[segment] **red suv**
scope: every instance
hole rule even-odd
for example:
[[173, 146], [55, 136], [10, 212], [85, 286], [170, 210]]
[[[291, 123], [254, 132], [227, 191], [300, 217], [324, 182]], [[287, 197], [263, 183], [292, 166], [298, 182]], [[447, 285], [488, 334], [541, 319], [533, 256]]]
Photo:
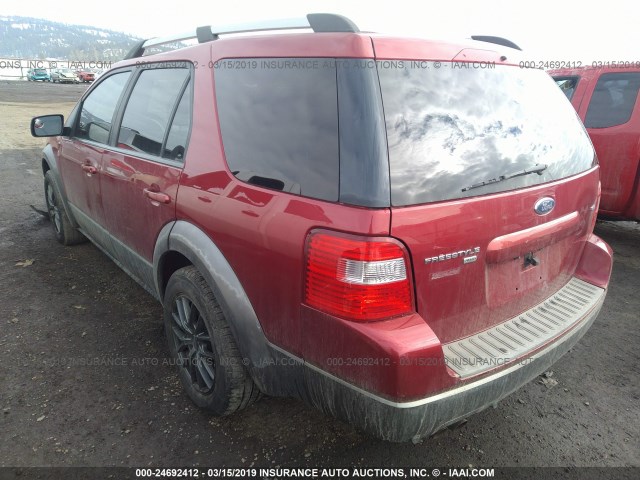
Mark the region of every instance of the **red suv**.
[[[52, 137], [42, 158], [47, 205], [58, 240], [67, 245], [89, 238], [163, 304], [167, 339], [185, 389], [194, 403], [222, 416], [249, 406], [259, 395], [296, 396], [379, 437], [397, 442], [420, 438], [492, 405], [547, 369], [578, 341], [595, 319], [605, 297], [612, 264], [611, 248], [592, 233], [599, 199], [599, 170], [590, 140], [561, 91], [544, 71], [520, 69], [518, 50], [480, 42], [453, 44], [360, 33], [349, 19], [332, 14], [311, 14], [304, 19], [230, 29], [205, 27], [197, 29], [198, 45], [144, 57], [144, 50], [162, 42], [151, 40], [137, 45], [129, 55], [90, 87], [63, 125], [62, 115], [34, 118], [32, 134]], [[218, 37], [222, 34], [304, 27], [311, 32]]]
[[599, 213], [606, 218], [640, 220], [640, 102], [637, 97], [640, 86], [640, 62], [628, 62], [613, 65], [563, 69], [549, 71], [579, 114], [592, 140], [601, 167], [602, 196]]

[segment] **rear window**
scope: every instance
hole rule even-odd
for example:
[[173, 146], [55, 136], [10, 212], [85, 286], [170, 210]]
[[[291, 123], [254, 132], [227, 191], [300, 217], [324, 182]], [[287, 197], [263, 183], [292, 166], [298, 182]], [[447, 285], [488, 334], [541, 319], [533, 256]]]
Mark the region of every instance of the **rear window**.
[[623, 124], [629, 121], [636, 101], [640, 84], [640, 73], [610, 73], [601, 75], [597, 83], [591, 98], [584, 123], [587, 128], [605, 128]]
[[[474, 64], [426, 62], [390, 61], [378, 63], [389, 149], [392, 205], [402, 206], [475, 196], [527, 187], [567, 177], [589, 169], [595, 160], [592, 145], [573, 108], [546, 71], [497, 65], [474, 68]], [[548, 166], [543, 172], [518, 176], [500, 181], [500, 176], [509, 176], [542, 165]]]

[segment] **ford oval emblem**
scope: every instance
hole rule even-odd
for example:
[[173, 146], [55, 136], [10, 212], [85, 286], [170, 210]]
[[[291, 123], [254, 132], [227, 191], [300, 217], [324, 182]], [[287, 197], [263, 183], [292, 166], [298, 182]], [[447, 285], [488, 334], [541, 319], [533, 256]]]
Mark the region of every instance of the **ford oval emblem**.
[[537, 201], [534, 205], [534, 210], [536, 214], [541, 215], [546, 215], [550, 213], [554, 209], [555, 205], [555, 200], [550, 197], [543, 197]]

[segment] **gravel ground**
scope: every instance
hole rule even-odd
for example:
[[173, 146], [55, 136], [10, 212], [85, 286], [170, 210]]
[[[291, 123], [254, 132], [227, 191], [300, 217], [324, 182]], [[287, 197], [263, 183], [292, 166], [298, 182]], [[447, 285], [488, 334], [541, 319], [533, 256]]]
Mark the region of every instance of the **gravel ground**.
[[[29, 207], [44, 208], [39, 154], [44, 142], [29, 137], [30, 116], [45, 113], [68, 113], [86, 86], [0, 81], [0, 467], [56, 466], [249, 467], [431, 467], [570, 466], [606, 467], [623, 466], [640, 467], [640, 341], [640, 229], [636, 223], [598, 222], [597, 231], [616, 251], [612, 283], [601, 314], [583, 340], [548, 372], [493, 408], [474, 416], [462, 427], [442, 432], [420, 444], [391, 444], [374, 440], [294, 399], [264, 398], [241, 414], [218, 419], [196, 409], [184, 395], [169, 359], [163, 332], [160, 306], [90, 243], [67, 248], [55, 242], [49, 222]], [[628, 470], [616, 470], [615, 476], [630, 474]]]

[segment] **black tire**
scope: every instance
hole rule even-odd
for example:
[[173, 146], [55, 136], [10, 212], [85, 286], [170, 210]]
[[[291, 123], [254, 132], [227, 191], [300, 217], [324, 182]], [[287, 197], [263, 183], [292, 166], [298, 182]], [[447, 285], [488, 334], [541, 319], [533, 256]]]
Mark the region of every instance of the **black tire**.
[[230, 328], [218, 303], [208, 284], [194, 266], [188, 266], [175, 271], [168, 283], [164, 299], [164, 324], [171, 354], [177, 365], [180, 379], [189, 397], [197, 406], [220, 416], [228, 415], [248, 407], [260, 397], [260, 392], [246, 369]]
[[50, 170], [45, 173], [44, 182], [45, 200], [50, 219], [57, 241], [64, 245], [72, 245], [85, 242], [87, 238], [71, 224], [63, 203], [61, 194], [53, 174]]

